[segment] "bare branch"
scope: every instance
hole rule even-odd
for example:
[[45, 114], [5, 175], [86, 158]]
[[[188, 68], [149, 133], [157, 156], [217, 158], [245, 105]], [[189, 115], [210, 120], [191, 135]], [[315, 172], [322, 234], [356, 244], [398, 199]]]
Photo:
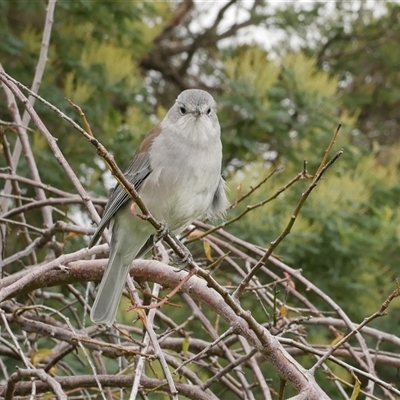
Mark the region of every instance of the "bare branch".
[[40, 369], [28, 370], [19, 369], [12, 375], [8, 381], [7, 389], [4, 398], [7, 400], [11, 400], [14, 398], [15, 386], [18, 381], [22, 379], [27, 377], [32, 378], [36, 378], [40, 379], [43, 383], [47, 384], [52, 390], [55, 394], [58, 400], [66, 400], [68, 399], [65, 393], [64, 393], [60, 384], [56, 379], [47, 374], [44, 370]]
[[[61, 386], [63, 391], [66, 392], [74, 390], [77, 388], [90, 388], [95, 386], [95, 377], [91, 375], [81, 375], [77, 376], [71, 376], [65, 377], [59, 376], [54, 378]], [[133, 374], [127, 375], [97, 375], [98, 380], [101, 382], [102, 387], [115, 387], [117, 388], [130, 387], [133, 379]], [[211, 396], [197, 387], [192, 385], [177, 382], [176, 387], [182, 395], [190, 399], [197, 400], [215, 400], [215, 396]], [[142, 375], [140, 383], [144, 390], [165, 389], [166, 384], [166, 380], [155, 379]], [[31, 394], [32, 383], [19, 383], [15, 385], [14, 396], [25, 396]], [[44, 393], [49, 391], [50, 387], [48, 383], [42, 382], [35, 382], [37, 393]], [[4, 387], [0, 387], [0, 397], [5, 395]]]

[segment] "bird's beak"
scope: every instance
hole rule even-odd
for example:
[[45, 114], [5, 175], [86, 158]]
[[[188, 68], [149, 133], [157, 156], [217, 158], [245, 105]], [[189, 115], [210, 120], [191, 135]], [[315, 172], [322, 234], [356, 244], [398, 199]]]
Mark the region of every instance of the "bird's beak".
[[194, 116], [198, 117], [199, 115], [200, 117], [201, 113], [200, 106], [197, 106], [193, 112]]

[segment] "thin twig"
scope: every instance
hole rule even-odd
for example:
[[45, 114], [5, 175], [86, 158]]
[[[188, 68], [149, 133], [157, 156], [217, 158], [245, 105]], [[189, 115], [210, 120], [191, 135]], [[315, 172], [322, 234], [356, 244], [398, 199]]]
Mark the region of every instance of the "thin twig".
[[[292, 179], [287, 183], [276, 191], [274, 194], [263, 200], [255, 204], [246, 206], [246, 208], [236, 216], [230, 219], [225, 221], [214, 227], [199, 235], [196, 235], [194, 239], [189, 239], [186, 243], [201, 239], [241, 219], [245, 215], [251, 211], [260, 207], [261, 207], [275, 199], [282, 193], [285, 191], [296, 182], [305, 178], [308, 177], [307, 171], [304, 168], [303, 171], [299, 173]], [[271, 177], [273, 173], [267, 176], [267, 179]], [[256, 188], [260, 186], [259, 184]], [[247, 194], [244, 196], [247, 197]]]
[[273, 169], [271, 173], [269, 174], [253, 187], [250, 187], [250, 188], [246, 194], [241, 195], [230, 205], [229, 209], [233, 209], [233, 208], [237, 207], [238, 204], [249, 197], [256, 191], [274, 175], [277, 171], [277, 169]]
[[202, 350], [193, 357], [185, 361], [177, 368], [172, 373], [177, 374], [180, 370], [182, 368], [189, 363], [195, 361], [200, 358], [205, 354], [212, 348], [214, 347], [227, 337], [233, 334], [233, 330], [234, 329], [230, 328], [228, 330], [221, 335], [215, 340]]
[[[13, 174], [8, 174], [0, 173], [0, 179], [2, 179], [14, 181], [18, 181], [22, 183], [25, 183], [31, 186], [36, 186], [41, 188], [46, 191], [50, 192], [57, 195], [61, 197], [69, 197], [74, 195], [69, 192], [67, 192], [51, 186], [50, 185], [35, 181], [26, 177]], [[2, 195], [4, 195], [3, 192]]]
[[350, 338], [359, 333], [362, 329], [362, 328], [373, 320], [386, 314], [386, 310], [390, 304], [395, 298], [400, 296], [400, 286], [398, 282], [396, 282], [397, 286], [377, 311], [368, 317], [361, 323], [349, 333], [340, 340], [329, 349], [324, 356], [319, 359], [310, 370], [311, 374], [315, 374], [316, 370], [334, 353], [336, 349], [340, 348], [342, 345], [350, 340]]
[[314, 177], [314, 180], [320, 174], [322, 169], [325, 165], [327, 159], [331, 150], [333, 147], [336, 141], [338, 135], [340, 131], [342, 125], [343, 124], [339, 123], [327, 148], [324, 153], [324, 155], [321, 161], [316, 173]]
[[330, 166], [343, 154], [343, 150], [340, 150], [334, 155], [330, 161], [323, 166], [318, 174], [316, 174], [313, 180], [305, 192], [301, 196], [296, 206], [288, 223], [284, 229], [278, 237], [273, 241], [268, 249], [258, 262], [247, 275], [242, 281], [233, 295], [235, 298], [239, 298], [249, 283], [252, 278], [260, 269], [265, 263], [272, 254], [276, 248], [282, 241], [290, 232], [302, 207], [314, 188], [316, 187], [318, 182]]
[[[154, 317], [155, 313], [155, 309], [150, 311], [149, 315], [151, 319], [149, 320], [145, 313], [141, 310], [139, 310], [138, 315], [142, 322], [146, 330], [148, 340], [145, 339], [145, 343], [147, 346], [151, 343], [157, 355], [163, 371], [173, 400], [178, 400], [178, 392], [175, 385], [171, 372], [166, 361], [159, 343], [156, 336], [152, 325], [152, 321]], [[130, 289], [130, 293], [133, 297], [134, 303], [139, 304], [140, 301], [138, 297], [132, 281], [128, 278], [128, 286]], [[134, 400], [136, 397], [136, 384], [134, 384], [132, 392], [130, 396], [130, 400]], [[162, 288], [156, 285], [155, 290], [153, 287], [153, 292], [157, 297], [159, 290]], [[139, 377], [136, 379], [140, 379]]]
[[[0, 79], [4, 84], [8, 86], [17, 97], [25, 106], [32, 119], [44, 137], [59, 163], [63, 168], [67, 175], [81, 197], [90, 215], [95, 222], [99, 222], [100, 218], [92, 203], [90, 198], [80, 181], [72, 169], [59, 148], [55, 139], [50, 133], [46, 127], [21, 91], [19, 90], [18, 86], [22, 86], [26, 91], [36, 98], [41, 98], [7, 74], [0, 71]], [[44, 200], [43, 198], [38, 200]]]
[[[35, 74], [32, 82], [31, 89], [32, 93], [37, 93], [40, 86], [48, 57], [48, 53], [51, 35], [54, 19], [54, 13], [56, 2], [56, 0], [49, 0], [46, 12], [45, 23], [40, 52], [37, 65], [35, 69]], [[18, 118], [14, 118], [14, 122], [17, 129], [21, 132], [26, 132], [25, 127], [28, 127], [30, 119], [29, 115], [25, 109], [22, 120], [18, 114]], [[22, 149], [20, 140], [17, 140], [14, 150], [12, 160], [12, 165], [16, 166], [19, 161]], [[9, 194], [11, 190], [11, 186], [9, 182], [6, 182], [3, 192]], [[15, 100], [12, 99], [7, 90], [6, 93], [9, 103], [16, 107]], [[8, 210], [8, 202], [1, 201], [1, 210]], [[33, 106], [35, 101], [33, 94], [29, 99], [29, 103]], [[4, 71], [0, 63], [0, 72]], [[18, 113], [18, 107], [14, 112]]]
[[90, 136], [94, 137], [89, 123], [87, 120], [86, 116], [81, 107], [71, 101], [70, 99], [66, 98], [66, 101], [76, 110], [77, 110], [84, 123], [85, 129], [89, 134]]

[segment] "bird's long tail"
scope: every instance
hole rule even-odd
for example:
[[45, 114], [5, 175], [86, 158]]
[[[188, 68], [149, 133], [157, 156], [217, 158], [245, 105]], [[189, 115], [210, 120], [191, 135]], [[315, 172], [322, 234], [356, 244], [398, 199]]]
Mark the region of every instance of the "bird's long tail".
[[133, 237], [126, 232], [119, 232], [114, 225], [110, 257], [96, 296], [90, 315], [93, 322], [109, 326], [113, 324], [115, 320], [119, 304], [131, 264], [135, 257], [137, 257], [139, 252], [143, 254], [142, 250], [148, 241], [149, 237], [148, 233], [142, 235], [137, 231]]

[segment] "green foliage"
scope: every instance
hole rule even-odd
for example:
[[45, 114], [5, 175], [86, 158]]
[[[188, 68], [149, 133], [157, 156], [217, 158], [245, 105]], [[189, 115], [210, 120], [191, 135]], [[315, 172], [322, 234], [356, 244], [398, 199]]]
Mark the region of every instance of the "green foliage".
[[339, 116], [336, 111], [340, 99], [336, 96], [337, 80], [325, 73], [316, 69], [316, 58], [309, 58], [300, 53], [289, 54], [280, 60], [268, 60], [266, 52], [256, 47], [236, 49], [235, 55], [226, 61], [226, 73], [230, 80], [231, 86], [220, 99], [222, 106], [221, 119], [224, 124], [225, 156], [229, 159], [237, 157], [243, 161], [252, 159], [261, 155], [265, 159], [273, 162], [282, 157], [301, 163], [304, 157], [303, 152], [311, 149], [321, 149], [325, 144], [340, 120], [349, 124], [354, 123], [354, 118], [349, 118], [344, 109]]
[[[276, 166], [279, 170], [263, 187], [227, 215], [231, 218], [246, 207], [270, 196], [302, 170], [305, 159], [309, 174], [314, 173], [339, 122], [344, 124], [334, 149], [344, 148], [344, 154], [327, 173], [304, 205], [291, 233], [277, 250], [277, 255], [294, 268], [302, 269], [304, 275], [341, 305], [353, 319], [359, 321], [376, 310], [392, 290], [395, 279], [399, 277], [400, 241], [400, 157], [399, 134], [400, 82], [398, 46], [400, 39], [400, 4], [388, 1], [379, 15], [361, 4], [357, 10], [351, 2], [316, 2], [305, 8], [287, 4], [271, 16], [270, 24], [285, 35], [278, 48], [269, 52], [257, 45], [237, 45], [235, 41], [226, 46], [213, 43], [211, 49], [198, 47], [192, 71], [187, 72], [188, 81], [198, 82], [197, 66], [206, 82], [217, 82], [209, 89], [217, 100], [224, 144], [225, 171], [234, 201], [235, 187], [242, 186], [242, 193], [256, 184]], [[64, 99], [69, 98], [83, 109], [95, 135], [111, 151], [122, 168], [126, 165], [146, 132], [165, 115], [165, 108], [182, 88], [159, 71], [143, 69], [142, 61], [156, 46], [154, 40], [164, 27], [174, 8], [174, 2], [101, 2], [93, 0], [58, 1], [48, 60], [39, 94], [81, 124], [81, 118]], [[0, 60], [7, 73], [29, 86], [35, 70], [41, 43], [45, 1], [0, 0]], [[37, 110], [86, 188], [97, 195], [107, 195], [105, 167], [81, 136], [44, 106], [37, 102]], [[279, 196], [276, 200], [251, 212], [227, 229], [246, 240], [265, 247], [280, 234], [288, 222], [302, 192], [308, 187], [310, 180], [302, 180]], [[71, 192], [72, 188], [40, 133], [34, 131], [29, 138], [44, 182]], [[11, 255], [23, 247], [15, 231], [8, 236], [7, 250]], [[398, 332], [396, 318], [386, 318], [376, 322], [391, 332]], [[9, 120], [5, 97], [0, 96], [0, 120]], [[171, 71], [180, 76], [177, 59], [165, 59]], [[190, 317], [174, 310], [170, 312], [178, 325]], [[119, 319], [131, 324], [132, 315], [124, 313], [127, 304], [122, 304]], [[79, 248], [84, 240], [80, 238], [67, 241], [66, 248]], [[81, 212], [77, 209], [65, 207], [66, 219]], [[20, 175], [29, 175], [23, 159], [18, 166]], [[6, 135], [12, 146], [15, 142], [15, 132], [8, 130]], [[329, 343], [333, 338], [315, 335], [312, 339]], [[262, 310], [254, 309], [254, 316], [267, 319]], [[185, 19], [179, 32], [184, 37], [188, 23]], [[398, 301], [390, 310], [391, 316], [400, 309]], [[35, 197], [30, 187], [23, 194], [27, 197]], [[295, 32], [297, 39], [295, 50], [290, 38]], [[305, 287], [297, 286], [306, 296], [310, 296]], [[189, 36], [183, 44], [191, 43]], [[191, 329], [200, 330], [194, 323]]]
[[[235, 50], [235, 54], [226, 62], [226, 72], [231, 80], [231, 88], [222, 98], [224, 109], [221, 115], [229, 114], [224, 131], [229, 156], [234, 153], [241, 161], [254, 160], [232, 176], [232, 186], [242, 185], [244, 192], [267, 174], [271, 162], [283, 170], [250, 199], [253, 204], [271, 195], [298, 173], [306, 159], [309, 173], [314, 173], [340, 120], [344, 125], [335, 148], [344, 147], [345, 153], [315, 190], [304, 206], [292, 232], [278, 251], [288, 264], [300, 268], [322, 289], [334, 297], [355, 318], [362, 318], [372, 312], [391, 290], [398, 267], [396, 261], [399, 257], [398, 230], [400, 215], [397, 209], [399, 194], [398, 157], [394, 156], [398, 148], [389, 150], [383, 166], [378, 158], [379, 152], [371, 153], [360, 147], [354, 139], [354, 128], [358, 117], [342, 106], [342, 97], [336, 93], [339, 79], [324, 71], [318, 71], [316, 58], [310, 58], [300, 54], [287, 54], [279, 62], [267, 59], [267, 54], [257, 47], [245, 47]], [[271, 204], [250, 213], [230, 229], [240, 236], [264, 246], [276, 238], [286, 225], [302, 192], [308, 187], [310, 181], [300, 181]], [[358, 298], [357, 303], [349, 304], [349, 294]], [[362, 316], [359, 307], [359, 303], [363, 304]], [[237, 153], [237, 146], [245, 153]], [[376, 287], [381, 289], [377, 296]], [[382, 258], [383, 254], [392, 256]]]
[[291, 50], [290, 39], [291, 35], [296, 35], [298, 46], [309, 55], [318, 57], [318, 67], [340, 79], [341, 103], [352, 113], [358, 116], [357, 124], [363, 135], [359, 139], [360, 144], [372, 147], [374, 142], [389, 144], [397, 142], [399, 138], [399, 79], [398, 68], [399, 60], [397, 52], [393, 51], [400, 38], [400, 5], [398, 1], [372, 3], [337, 1], [339, 2], [314, 3], [311, 7], [301, 9], [294, 5], [281, 9], [276, 16], [276, 24], [281, 27], [284, 38], [277, 48], [278, 52]]
[[[230, 116], [226, 128], [228, 149], [240, 147], [246, 150], [245, 155], [238, 158], [252, 160], [232, 177], [232, 186], [243, 185], [242, 191], [258, 182], [267, 174], [271, 162], [283, 170], [263, 186], [263, 190], [250, 199], [253, 204], [271, 195], [302, 169], [303, 160], [307, 160], [308, 170], [311, 175], [316, 169], [339, 121], [344, 123], [335, 148], [344, 147], [345, 154], [328, 173], [305, 204], [292, 232], [278, 251], [287, 263], [300, 269], [323, 290], [332, 295], [354, 317], [360, 316], [359, 303], [363, 304], [363, 317], [372, 313], [390, 292], [398, 272], [398, 228], [400, 221], [398, 206], [399, 193], [398, 146], [387, 152], [384, 165], [377, 160], [378, 153], [372, 153], [359, 146], [353, 135], [357, 117], [340, 105], [342, 96], [336, 92], [339, 80], [326, 72], [318, 71], [316, 58], [309, 58], [300, 53], [285, 55], [279, 63], [267, 60], [267, 54], [256, 48], [243, 48], [232, 64], [236, 70], [227, 61], [227, 72], [232, 80], [232, 88], [222, 99]], [[308, 187], [309, 181], [302, 181], [279, 197], [275, 202], [250, 213], [230, 229], [240, 236], [264, 246], [276, 238], [286, 225], [302, 192]], [[359, 300], [349, 305], [349, 292]], [[258, 58], [256, 69], [251, 63]]]
[[[375, 311], [391, 291], [398, 273], [400, 213], [398, 203], [400, 186], [399, 174], [393, 164], [385, 165], [377, 165], [374, 155], [362, 155], [355, 159], [345, 154], [327, 174], [304, 205], [291, 233], [277, 253], [290, 265], [303, 270], [305, 276], [318, 284], [319, 288], [329, 294], [345, 308], [352, 317], [360, 320]], [[311, 181], [300, 181], [293, 187], [284, 192], [277, 200], [248, 214], [236, 225], [232, 226], [232, 231], [249, 240], [256, 241], [259, 245], [266, 246], [277, 237], [289, 221], [300, 196], [308, 186]], [[272, 178], [259, 193], [252, 196], [251, 203], [255, 203], [273, 194], [301, 169], [301, 165], [286, 162], [283, 171]], [[247, 186], [254, 185], [267, 173], [262, 164], [257, 163], [238, 174], [237, 183], [244, 183], [243, 191], [247, 191]], [[304, 158], [322, 156], [322, 154], [303, 153]], [[399, 145], [392, 149], [394, 155], [399, 151]], [[352, 298], [357, 298], [357, 302], [349, 302], [349, 293]], [[363, 304], [361, 315], [360, 304]]]
[[[130, 2], [129, 6], [125, 3], [86, 1], [80, 2], [64, 1], [57, 4], [55, 25], [53, 29], [50, 50], [40, 94], [80, 124], [82, 120], [66, 101], [65, 96], [82, 108], [97, 138], [114, 152], [116, 158], [122, 166], [126, 166], [132, 154], [125, 151], [127, 142], [134, 149], [150, 125], [147, 116], [155, 110], [149, 104], [138, 64], [144, 52], [148, 51], [152, 37], [156, 34], [163, 21], [158, 15], [160, 8], [168, 16], [166, 5], [154, 6], [150, 3]], [[0, 56], [4, 69], [16, 78], [29, 86], [34, 73], [40, 49], [44, 20], [32, 18], [32, 14], [44, 16], [43, 12], [44, 2], [35, 1], [26, 6], [26, 2], [2, 1], [4, 23], [0, 29], [0, 37], [6, 38], [0, 42]], [[88, 171], [100, 168], [95, 162], [96, 157], [91, 147], [66, 124], [61, 124], [54, 114], [41, 104], [37, 104], [37, 108], [45, 123], [57, 138], [60, 146], [77, 173], [87, 175]], [[47, 182], [56, 186], [64, 179], [56, 161], [48, 151], [43, 139], [35, 135], [33, 139], [35, 143], [34, 148], [41, 156], [40, 173], [45, 177]], [[0, 110], [7, 107], [1, 98]], [[12, 24], [14, 18], [18, 18], [19, 24]], [[65, 181], [64, 189], [68, 189], [69, 182]], [[99, 175], [92, 183], [98, 183]], [[137, 113], [136, 117], [132, 117], [133, 112]]]

